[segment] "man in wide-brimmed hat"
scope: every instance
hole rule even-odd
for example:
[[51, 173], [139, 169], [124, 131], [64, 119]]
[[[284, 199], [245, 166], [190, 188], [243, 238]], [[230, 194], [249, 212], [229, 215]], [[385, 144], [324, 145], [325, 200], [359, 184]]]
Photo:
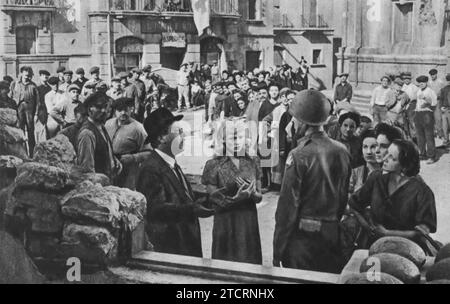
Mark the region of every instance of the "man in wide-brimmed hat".
[[348, 198], [348, 188], [351, 174], [350, 155], [345, 146], [329, 138], [324, 131], [323, 127], [331, 111], [331, 105], [329, 101], [322, 93], [312, 90], [305, 90], [297, 94], [291, 106], [291, 111], [295, 118], [306, 125], [306, 135], [299, 143], [298, 147], [291, 152], [286, 162], [286, 169], [276, 214], [276, 223], [274, 237], [274, 266], [331, 273], [340, 273], [343, 267], [343, 263], [340, 251], [339, 224], [345, 210]]
[[144, 127], [148, 134], [147, 142], [155, 149], [141, 167], [137, 176], [136, 190], [144, 194], [148, 202], [146, 228], [147, 234], [156, 252], [189, 256], [202, 257], [201, 234], [198, 218], [206, 218], [213, 215], [214, 211], [202, 206], [206, 199], [198, 200], [195, 196], [189, 183], [177, 162], [176, 156], [183, 151], [183, 136], [179, 122], [183, 119], [182, 115], [174, 116], [168, 109], [160, 108], [149, 114], [144, 123]]

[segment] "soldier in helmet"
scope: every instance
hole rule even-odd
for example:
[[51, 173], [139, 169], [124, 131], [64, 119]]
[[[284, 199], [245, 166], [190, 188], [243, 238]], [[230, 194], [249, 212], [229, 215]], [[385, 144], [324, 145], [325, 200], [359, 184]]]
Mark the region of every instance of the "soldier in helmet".
[[300, 140], [298, 147], [291, 152], [286, 162], [286, 170], [276, 214], [276, 223], [274, 237], [274, 266], [332, 273], [338, 273], [342, 270], [343, 262], [339, 242], [339, 223], [346, 209], [351, 169], [350, 155], [344, 145], [329, 138], [322, 127], [326, 122], [331, 109], [330, 103], [322, 93], [312, 90], [305, 90], [297, 94], [291, 106], [291, 110], [295, 118], [306, 125], [306, 136]]

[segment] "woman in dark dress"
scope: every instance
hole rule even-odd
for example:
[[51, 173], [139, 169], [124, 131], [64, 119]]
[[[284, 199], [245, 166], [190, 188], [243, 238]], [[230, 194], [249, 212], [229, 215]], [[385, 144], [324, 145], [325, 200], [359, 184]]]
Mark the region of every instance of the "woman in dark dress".
[[214, 220], [212, 250], [212, 258], [214, 259], [255, 264], [262, 264], [262, 253], [256, 204], [260, 203], [262, 199], [261, 190], [261, 172], [259, 161], [255, 158], [249, 157], [246, 151], [246, 145], [248, 129], [245, 122], [228, 122], [222, 130], [222, 134], [227, 134], [224, 147], [227, 156], [217, 156], [206, 164], [201, 182], [208, 187], [208, 192], [212, 193], [218, 189], [222, 189], [222, 195], [214, 195], [209, 198], [215, 206], [216, 212]]
[[395, 236], [407, 238], [414, 241], [427, 250], [420, 231], [424, 231], [428, 233], [435, 233], [437, 224], [435, 200], [433, 192], [418, 175], [420, 170], [419, 152], [413, 143], [408, 141], [396, 140], [390, 147], [383, 165], [383, 170], [386, 174], [380, 171], [372, 173], [362, 188], [351, 197], [349, 203], [363, 228], [365, 237], [359, 238], [360, 248], [367, 249], [379, 238], [387, 236]]

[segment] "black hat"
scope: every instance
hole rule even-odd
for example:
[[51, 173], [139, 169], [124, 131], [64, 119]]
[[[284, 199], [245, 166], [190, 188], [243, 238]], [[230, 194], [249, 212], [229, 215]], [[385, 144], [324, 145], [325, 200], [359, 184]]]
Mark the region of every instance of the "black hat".
[[100, 68], [96, 66], [92, 67], [90, 70], [90, 74], [93, 74], [100, 73]]
[[267, 84], [263, 82], [261, 82], [261, 84], [260, 82], [256, 88], [257, 91], [262, 90], [268, 90]]
[[99, 92], [97, 92], [87, 97], [83, 104], [87, 107], [85, 108], [89, 108], [94, 105], [101, 105], [103, 106], [109, 102], [109, 97], [103, 93]]
[[84, 75], [85, 73], [84, 69], [82, 68], [78, 68], [75, 73], [79, 75], [80, 74]]
[[156, 138], [161, 135], [164, 130], [175, 122], [180, 121], [185, 117], [182, 115], [174, 116], [171, 111], [165, 108], [159, 108], [150, 114], [145, 120], [143, 125], [149, 137], [147, 140], [147, 144], [152, 138]]
[[62, 74], [67, 75], [73, 75], [73, 71], [69, 70], [68, 71], [64, 71], [64, 73]]
[[447, 74], [446, 77], [446, 81], [450, 81], [450, 74]]
[[428, 83], [429, 79], [427, 76], [423, 75], [421, 76], [420, 76], [415, 80], [419, 83]]
[[353, 112], [349, 112], [344, 114], [339, 117], [339, 125], [341, 125], [343, 124], [345, 120], [350, 119], [354, 121], [356, 125], [356, 127], [358, 127], [360, 126], [361, 116], [359, 113]]
[[65, 67], [61, 66], [59, 68], [58, 66], [57, 73], [62, 73], [67, 69]]
[[50, 73], [46, 70], [40, 70], [39, 73], [39, 75], [43, 75], [50, 76]]
[[429, 72], [430, 75], [433, 76], [438, 74], [438, 71], [435, 69], [431, 69]]
[[49, 84], [51, 85], [55, 85], [59, 83], [59, 78], [54, 76], [52, 77], [50, 77], [48, 81]]
[[112, 105], [115, 110], [121, 110], [125, 109], [129, 107], [133, 107], [134, 105], [134, 101], [132, 98], [128, 98], [124, 97], [122, 98], [120, 98], [114, 101]]

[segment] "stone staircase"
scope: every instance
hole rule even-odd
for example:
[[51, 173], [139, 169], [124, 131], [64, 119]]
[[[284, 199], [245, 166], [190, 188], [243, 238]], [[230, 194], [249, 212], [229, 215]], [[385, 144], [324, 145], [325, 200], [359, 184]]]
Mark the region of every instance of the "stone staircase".
[[[358, 91], [354, 91], [353, 99], [352, 100], [352, 104], [355, 108], [356, 110], [362, 114], [368, 114], [370, 111], [370, 105], [371, 91], [361, 90], [356, 90]], [[334, 92], [330, 90], [325, 90], [327, 91], [322, 91], [328, 98], [333, 99]]]

